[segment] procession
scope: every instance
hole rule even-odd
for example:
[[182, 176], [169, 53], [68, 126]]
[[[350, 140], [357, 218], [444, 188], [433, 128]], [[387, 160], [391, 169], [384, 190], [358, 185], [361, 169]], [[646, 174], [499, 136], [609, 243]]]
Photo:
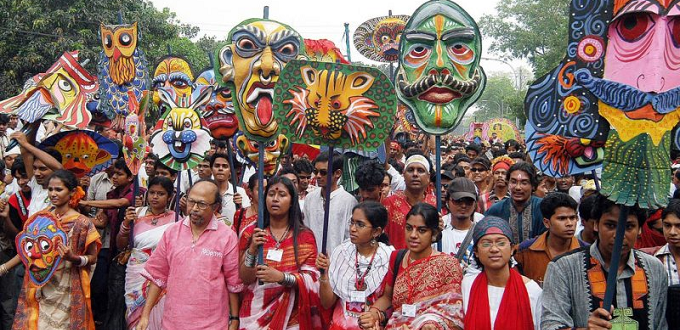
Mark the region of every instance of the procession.
[[[257, 11], [233, 10], [229, 15], [239, 21], [211, 37], [198, 35], [200, 28], [180, 21], [170, 8], [156, 9], [152, 0], [116, 0], [112, 2], [19, 0], [0, 5], [5, 26], [0, 26], [0, 266], [0, 330], [48, 329], [135, 330], [185, 329], [274, 330], [443, 330], [680, 329], [680, 4], [680, 0], [496, 0], [489, 2], [430, 0], [408, 4], [413, 12], [374, 11], [378, 4], [315, 3], [319, 10], [348, 14], [362, 24], [344, 23], [342, 41], [308, 38], [297, 26], [325, 33], [314, 12], [295, 7], [295, 19], [262, 2]], [[500, 65], [512, 68], [512, 75], [496, 72]]]

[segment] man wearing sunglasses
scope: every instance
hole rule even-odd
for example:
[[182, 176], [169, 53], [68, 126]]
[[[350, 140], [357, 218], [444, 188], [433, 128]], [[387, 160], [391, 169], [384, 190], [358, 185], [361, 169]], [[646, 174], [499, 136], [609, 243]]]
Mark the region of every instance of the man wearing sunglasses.
[[[318, 155], [313, 163], [314, 169], [314, 174], [317, 184], [322, 189], [317, 189], [309, 193], [305, 199], [303, 210], [304, 216], [304, 224], [313, 231], [317, 242], [318, 251], [328, 254], [337, 246], [341, 244], [345, 239], [349, 238], [349, 227], [348, 222], [351, 217], [353, 207], [357, 204], [357, 200], [341, 186], [338, 185], [338, 181], [342, 177], [343, 171], [343, 160], [341, 155], [334, 154], [331, 160], [327, 151]], [[329, 211], [330, 215], [327, 236], [326, 251], [321, 251], [322, 247], [322, 240], [324, 236], [324, 199], [326, 195], [326, 189], [330, 186], [331, 191]], [[330, 161], [332, 165], [332, 180], [329, 186], [327, 184], [328, 167]]]

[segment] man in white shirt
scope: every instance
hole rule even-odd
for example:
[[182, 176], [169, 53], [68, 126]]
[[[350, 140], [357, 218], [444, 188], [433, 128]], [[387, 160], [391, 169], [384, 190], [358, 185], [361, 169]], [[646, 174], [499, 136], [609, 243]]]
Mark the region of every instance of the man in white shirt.
[[234, 217], [237, 207], [241, 207], [246, 208], [250, 206], [250, 200], [242, 187], [236, 187], [236, 192], [234, 192], [234, 188], [230, 181], [232, 173], [229, 163], [229, 159], [227, 154], [216, 152], [210, 160], [210, 167], [215, 181], [219, 188], [220, 193], [222, 196], [221, 218], [219, 219], [229, 226], [233, 224]]
[[[471, 262], [471, 258], [473, 247], [472, 237], [470, 231], [476, 222], [484, 216], [475, 212], [477, 197], [475, 185], [470, 179], [460, 177], [452, 180], [448, 188], [446, 196], [447, 208], [451, 212], [443, 217], [445, 228], [442, 233], [442, 252], [456, 256], [461, 248], [465, 250], [460, 257], [461, 265], [467, 265]], [[467, 242], [463, 248], [462, 246], [468, 236]]]
[[328, 151], [318, 155], [313, 164], [317, 184], [322, 189], [317, 189], [309, 193], [305, 200], [303, 211], [305, 225], [313, 231], [316, 239], [318, 251], [330, 256], [335, 247], [341, 244], [345, 239], [349, 238], [349, 223], [352, 213], [353, 207], [357, 204], [357, 200], [342, 187], [337, 184], [343, 173], [343, 161], [342, 156], [336, 154], [332, 158], [332, 175], [329, 212], [329, 218], [328, 231], [326, 237], [326, 248], [323, 252], [322, 245], [324, 234], [324, 199], [326, 195], [329, 158]]

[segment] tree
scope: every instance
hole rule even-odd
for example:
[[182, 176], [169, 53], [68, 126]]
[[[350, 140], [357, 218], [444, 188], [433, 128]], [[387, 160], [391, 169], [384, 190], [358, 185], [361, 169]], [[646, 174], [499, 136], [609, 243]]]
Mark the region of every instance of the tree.
[[526, 93], [526, 89], [520, 90], [516, 89], [511, 78], [506, 75], [492, 75], [488, 77], [486, 86], [480, 98], [475, 104], [478, 109], [474, 114], [475, 121], [481, 122], [496, 118], [507, 118], [514, 122], [518, 118], [521, 123], [526, 122], [526, 116], [524, 112], [524, 96]]
[[85, 67], [91, 74], [96, 75], [96, 65], [102, 48], [99, 33], [100, 22], [108, 24], [117, 24], [120, 11], [124, 23], [138, 22], [140, 33], [139, 47], [146, 52], [151, 67], [162, 56], [167, 54], [167, 44], [176, 45], [178, 49], [187, 49], [192, 55], [199, 51], [188, 46], [189, 38], [194, 38], [200, 29], [186, 24], [182, 24], [176, 19], [176, 15], [167, 8], [159, 11], [148, 1], [128, 0], [6, 0], [0, 2], [0, 21], [4, 22], [0, 30], [0, 96], [0, 100], [18, 94], [25, 80], [36, 74], [47, 70], [63, 52], [76, 50], [80, 51], [80, 61], [89, 60]]
[[492, 38], [490, 51], [508, 55], [514, 58], [526, 57], [532, 65], [535, 76], [540, 77], [555, 67], [564, 58], [568, 37], [569, 0], [501, 0], [496, 7], [497, 15], [484, 15], [480, 21], [480, 27], [485, 35]]

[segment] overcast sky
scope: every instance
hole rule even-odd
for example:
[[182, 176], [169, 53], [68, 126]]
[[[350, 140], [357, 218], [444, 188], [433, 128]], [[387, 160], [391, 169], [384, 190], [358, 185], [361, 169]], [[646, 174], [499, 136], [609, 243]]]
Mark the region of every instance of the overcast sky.
[[[201, 29], [199, 36], [205, 35], [214, 36], [219, 40], [225, 39], [230, 29], [245, 19], [262, 16], [264, 6], [269, 5], [269, 18], [293, 26], [304, 38], [315, 39], [330, 39], [346, 54], [346, 48], [344, 38], [344, 23], [349, 23], [351, 52], [352, 60], [368, 63], [374, 63], [360, 55], [351, 42], [354, 31], [362, 23], [370, 18], [387, 15], [390, 9], [394, 15], [410, 15], [424, 2], [408, 0], [318, 0], [314, 1], [308, 0], [265, 1], [261, 0], [151, 0], [158, 9], [166, 7], [177, 14], [178, 19], [182, 22], [197, 26]], [[497, 0], [457, 0], [456, 2], [478, 21], [483, 14], [494, 14]], [[494, 61], [483, 60], [482, 65], [488, 73], [499, 72], [513, 73], [508, 65]], [[515, 70], [526, 62], [520, 61], [512, 61]], [[483, 57], [498, 57], [485, 51]], [[483, 42], [484, 50], [488, 49], [489, 41]]]

